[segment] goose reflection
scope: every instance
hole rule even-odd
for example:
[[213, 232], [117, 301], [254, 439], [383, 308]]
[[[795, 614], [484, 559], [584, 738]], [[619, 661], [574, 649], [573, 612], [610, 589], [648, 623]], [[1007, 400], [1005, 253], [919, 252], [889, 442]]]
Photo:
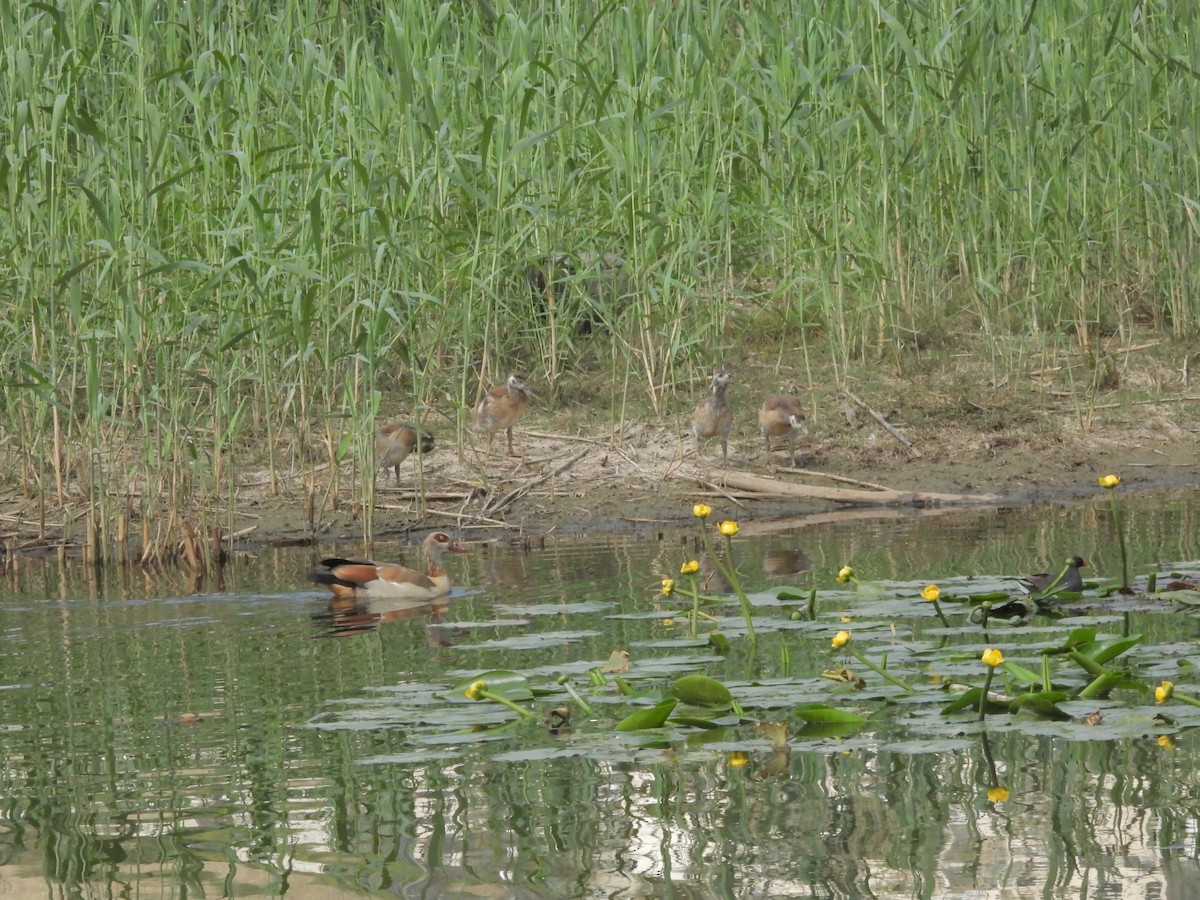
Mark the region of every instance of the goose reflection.
[[448, 607], [447, 596], [431, 600], [396, 598], [363, 597], [337, 599], [330, 602], [326, 609], [312, 615], [313, 622], [321, 629], [320, 637], [350, 637], [369, 634], [379, 629], [384, 623], [424, 619], [428, 619], [425, 631], [427, 644], [432, 647], [450, 647], [467, 632], [443, 620]]
[[792, 577], [808, 571], [810, 567], [809, 561], [804, 551], [793, 548], [772, 548], [763, 553], [763, 566], [764, 572], [768, 577], [780, 579]]

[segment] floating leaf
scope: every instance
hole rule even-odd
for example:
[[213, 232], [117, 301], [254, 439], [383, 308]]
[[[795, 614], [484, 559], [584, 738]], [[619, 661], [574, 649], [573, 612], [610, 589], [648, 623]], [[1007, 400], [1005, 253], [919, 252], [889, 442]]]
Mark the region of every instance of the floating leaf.
[[1097, 662], [1103, 664], [1119, 656], [1138, 644], [1143, 640], [1143, 635], [1139, 634], [1116, 639], [1100, 647], [1087, 655]]
[[711, 719], [707, 719], [692, 715], [690, 716], [674, 716], [670, 721], [674, 724], [692, 727], [707, 730], [729, 727], [738, 723], [737, 717], [725, 716]]
[[[971, 687], [942, 708], [942, 714], [947, 715], [966, 710], [978, 710], [983, 689], [976, 687]], [[985, 713], [1001, 713], [1008, 712], [1010, 708], [1010, 700], [1000, 700], [993, 696], [989, 696], [986, 702]]]
[[810, 704], [796, 708], [793, 712], [805, 720], [806, 724], [823, 725], [860, 725], [866, 723], [867, 719], [860, 715], [851, 711], [820, 704]]
[[1087, 627], [1082, 627], [1073, 630], [1068, 636], [1061, 648], [1065, 650], [1076, 649], [1080, 649], [1094, 643], [1096, 638], [1096, 632], [1095, 628]]
[[861, 727], [861, 723], [846, 722], [838, 723], [807, 723], [796, 732], [796, 737], [807, 739], [839, 738], [851, 735]]
[[780, 600], [806, 600], [810, 597], [811, 590], [801, 591], [797, 589], [785, 587], [779, 589], [775, 597]]
[[1004, 668], [1019, 681], [1026, 684], [1042, 684], [1042, 675], [1024, 666], [1014, 662], [1006, 660], [1003, 664]]
[[670, 691], [675, 697], [690, 705], [727, 708], [732, 702], [732, 697], [727, 687], [711, 677], [698, 673], [681, 677], [671, 684]]
[[512, 702], [520, 702], [532, 700], [535, 696], [529, 686], [525, 675], [512, 670], [493, 670], [475, 676], [456, 685], [450, 691], [450, 699], [472, 702], [465, 695], [465, 691], [477, 681], [483, 681], [486, 685], [487, 690]]
[[1087, 699], [1106, 698], [1113, 689], [1124, 683], [1127, 679], [1127, 673], [1108, 673], [1096, 677], [1075, 696], [1079, 699]]
[[664, 700], [653, 706], [639, 709], [628, 715], [614, 726], [616, 730], [622, 732], [635, 731], [662, 727], [678, 703], [676, 698], [672, 697]]
[[1028, 712], [1043, 718], [1060, 721], [1072, 719], [1072, 716], [1057, 707], [1056, 702], [1069, 699], [1065, 692], [1051, 691], [1032, 694], [1026, 694], [1020, 695], [1012, 700], [1009, 706], [1011, 712]]

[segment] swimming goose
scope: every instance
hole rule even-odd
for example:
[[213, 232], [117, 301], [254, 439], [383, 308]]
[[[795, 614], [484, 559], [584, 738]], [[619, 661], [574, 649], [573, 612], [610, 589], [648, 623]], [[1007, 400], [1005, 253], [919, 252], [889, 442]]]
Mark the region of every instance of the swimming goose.
[[321, 561], [323, 569], [312, 573], [310, 577], [313, 582], [327, 585], [335, 596], [340, 598], [355, 597], [361, 592], [371, 596], [416, 599], [431, 599], [448, 593], [452, 585], [451, 577], [442, 565], [444, 552], [465, 553], [468, 549], [443, 532], [434, 532], [425, 538], [422, 547], [425, 573], [397, 564], [338, 558], [328, 558]]

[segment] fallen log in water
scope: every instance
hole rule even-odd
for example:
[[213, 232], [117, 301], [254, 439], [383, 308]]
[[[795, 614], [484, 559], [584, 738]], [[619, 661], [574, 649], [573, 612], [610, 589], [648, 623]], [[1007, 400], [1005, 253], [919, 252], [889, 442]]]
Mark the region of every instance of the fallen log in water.
[[858, 489], [818, 486], [738, 472], [723, 472], [709, 480], [696, 474], [679, 473], [678, 477], [692, 478], [717, 490], [728, 489], [753, 492], [758, 498], [823, 500], [837, 503], [867, 505], [905, 505], [916, 506], [984, 504], [997, 502], [1004, 498], [993, 494], [958, 494], [934, 492], [897, 490], [881, 487], [877, 489]]

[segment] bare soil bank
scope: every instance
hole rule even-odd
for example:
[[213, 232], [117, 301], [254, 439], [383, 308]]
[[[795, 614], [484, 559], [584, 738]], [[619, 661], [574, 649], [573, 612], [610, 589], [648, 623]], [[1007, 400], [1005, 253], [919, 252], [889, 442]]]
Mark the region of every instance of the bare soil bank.
[[[793, 351], [776, 351], [769, 360], [748, 358], [732, 362], [735, 380], [728, 393], [736, 413], [728, 469], [722, 469], [718, 442], [697, 449], [689, 431], [689, 414], [708, 384], [697, 381], [692, 396], [655, 418], [648, 410], [615, 426], [598, 391], [590, 402], [571, 398], [592, 393], [585, 381], [561, 383], [555, 402], [539, 396], [515, 431], [518, 459], [506, 457], [501, 434], [490, 457], [467, 445], [460, 463], [451, 426], [438, 428], [439, 448], [424, 460], [425, 505], [421, 509], [413, 489], [415, 457], [403, 466], [399, 488], [388, 473], [379, 474], [375, 526], [378, 539], [396, 538], [410, 531], [445, 528], [476, 537], [507, 538], [663, 526], [687, 521], [696, 499], [712, 502], [718, 514], [749, 523], [758, 518], [815, 514], [874, 505], [782, 496], [776, 490], [748, 490], [740, 476], [749, 475], [823, 488], [862, 489], [842, 478], [905, 492], [937, 492], [1005, 504], [1067, 501], [1096, 496], [1098, 475], [1119, 473], [1125, 490], [1195, 484], [1200, 478], [1195, 444], [1200, 393], [1189, 391], [1187, 348], [1152, 337], [1136, 344], [1129, 337], [1120, 348], [1043, 350], [1017, 374], [994, 378], [984, 347], [910, 360], [906, 371], [863, 364], [837, 387], [834, 366], [789, 364]], [[251, 541], [362, 539], [362, 524], [352, 508], [329, 514], [315, 537], [298, 530], [296, 500], [257, 498], [246, 504], [256, 526]], [[804, 474], [789, 472], [782, 443], [768, 456], [756, 422], [756, 410], [767, 392], [795, 391], [806, 398], [812, 435], [800, 443], [797, 462]]]
[[[1200, 483], [1196, 443], [1200, 394], [1189, 386], [1190, 355], [1186, 346], [1158, 336], [1121, 334], [1082, 350], [1073, 338], [1027, 339], [1030, 350], [971, 335], [943, 335], [936, 351], [917, 349], [888, 363], [836, 364], [794, 347], [765, 348], [716, 362], [734, 371], [729, 397], [736, 411], [728, 467], [723, 469], [716, 441], [697, 449], [689, 429], [690, 411], [707, 390], [708, 376], [699, 376], [654, 413], [638, 389], [614, 399], [610, 379], [568, 374], [554, 389], [533, 379], [535, 400], [515, 431], [517, 458], [506, 457], [503, 434], [487, 456], [477, 435], [463, 433], [461, 456], [456, 424], [466, 420], [449, 403], [437, 404], [425, 424], [437, 435], [437, 448], [423, 459], [420, 492], [415, 455], [402, 464], [399, 487], [390, 471], [379, 471], [374, 516], [375, 540], [405, 539], [411, 533], [444, 528], [466, 538], [506, 540], [685, 524], [695, 500], [706, 499], [721, 517], [735, 517], [744, 528], [771, 528], [768, 518], [880, 516], [887, 501], [904, 510], [926, 502], [913, 496], [822, 499], [821, 491], [871, 491], [851, 480], [898, 491], [962, 495], [955, 503], [1028, 504], [1096, 497], [1098, 475], [1119, 473], [1123, 491]], [[365, 530], [348, 463], [335, 496], [328, 471], [319, 471], [312, 503], [316, 528], [309, 527], [311, 469], [282, 473], [277, 494], [268, 493], [266, 472], [240, 471], [232, 524], [227, 497], [193, 512], [191, 534], [202, 537], [214, 521], [242, 547], [297, 543], [344, 543], [346, 552], [360, 552]], [[79, 546], [87, 498], [81, 492], [62, 508], [45, 507], [44, 521], [69, 523], [40, 532], [40, 499], [13, 493], [0, 503], [6, 549], [38, 551], [55, 546]], [[769, 456], [757, 429], [756, 408], [770, 392], [795, 392], [804, 398], [812, 434], [798, 444], [799, 473], [789, 471], [782, 443]], [[784, 496], [788, 484], [812, 486], [819, 496]], [[180, 510], [176, 528], [188, 530], [188, 510]], [[398, 388], [392, 409], [408, 406]]]

